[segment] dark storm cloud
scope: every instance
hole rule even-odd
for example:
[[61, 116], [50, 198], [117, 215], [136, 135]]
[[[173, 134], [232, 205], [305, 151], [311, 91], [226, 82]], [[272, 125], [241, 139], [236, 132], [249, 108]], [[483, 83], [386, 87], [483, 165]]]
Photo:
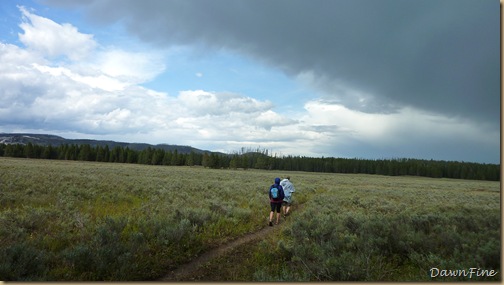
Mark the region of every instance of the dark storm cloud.
[[[293, 77], [307, 72], [312, 74], [312, 83], [326, 94], [328, 100], [333, 97], [349, 107], [368, 112], [389, 112], [396, 107], [411, 106], [449, 116], [465, 118], [498, 126], [500, 107], [499, 2], [488, 0], [425, 0], [421, 1], [391, 0], [309, 0], [259, 0], [249, 1], [217, 0], [207, 1], [177, 0], [165, 1], [107, 0], [93, 1], [74, 1], [88, 9], [90, 18], [98, 23], [106, 24], [122, 20], [131, 33], [146, 41], [161, 45], [197, 44], [210, 49], [224, 48], [239, 52], [281, 69]], [[360, 106], [354, 97], [334, 93], [342, 86], [368, 94], [370, 105]], [[48, 3], [72, 6], [72, 1], [48, 0]]]

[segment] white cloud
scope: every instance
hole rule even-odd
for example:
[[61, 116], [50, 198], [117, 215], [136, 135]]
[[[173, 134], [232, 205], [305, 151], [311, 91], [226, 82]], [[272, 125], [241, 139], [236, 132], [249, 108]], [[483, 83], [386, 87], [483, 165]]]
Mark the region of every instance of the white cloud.
[[19, 7], [23, 17], [23, 22], [19, 25], [25, 33], [19, 35], [20, 41], [28, 47], [27, 51], [34, 55], [38, 54], [51, 60], [60, 56], [66, 56], [70, 61], [65, 64], [78, 74], [72, 75], [80, 81], [88, 84], [92, 87], [98, 87], [107, 90], [115, 90], [122, 89], [125, 85], [138, 84], [151, 80], [165, 70], [162, 54], [154, 52], [131, 52], [112, 47], [100, 47], [94, 39], [94, 35], [80, 33], [77, 28], [69, 24], [59, 24], [49, 19], [30, 13], [25, 7]]
[[51, 20], [31, 13], [25, 7], [19, 7], [23, 17], [23, 22], [19, 25], [24, 32], [23, 34], [19, 34], [19, 40], [30, 49], [39, 52], [45, 56], [51, 57], [66, 56], [72, 60], [79, 60], [85, 58], [97, 45], [92, 35], [80, 33], [77, 28], [69, 24], [58, 24]]
[[312, 148], [327, 149], [332, 149], [337, 152], [338, 148], [347, 149], [349, 144], [354, 144], [355, 150], [366, 146], [371, 149], [380, 150], [384, 153], [398, 153], [403, 152], [412, 156], [417, 153], [417, 149], [423, 149], [428, 147], [441, 149], [433, 151], [442, 153], [442, 149], [450, 149], [450, 145], [443, 145], [449, 142], [453, 142], [455, 137], [459, 144], [463, 142], [475, 148], [493, 148], [499, 141], [499, 132], [492, 131], [491, 126], [484, 127], [471, 121], [458, 118], [453, 118], [427, 112], [409, 107], [401, 108], [397, 112], [388, 114], [371, 114], [349, 109], [341, 105], [320, 100], [305, 103], [306, 114], [300, 120], [305, 130], [317, 132], [320, 137], [314, 142]]
[[169, 104], [166, 94], [161, 94], [133, 85], [120, 76], [116, 78], [101, 71], [97, 64], [94, 69], [79, 62], [59, 63], [52, 62], [48, 59], [43, 57], [39, 52], [29, 48], [24, 49], [14, 45], [0, 43], [0, 105], [0, 120], [3, 131], [9, 131], [20, 128], [33, 129], [44, 129], [50, 132], [73, 131], [85, 134], [99, 133], [103, 134], [124, 133], [136, 132], [155, 127], [151, 122], [160, 122], [159, 117], [149, 112], [165, 112]]
[[125, 89], [124, 88], [126, 84], [116, 79], [102, 74], [95, 76], [87, 76], [76, 73], [67, 68], [63, 67], [52, 67], [41, 65], [34, 63], [33, 68], [43, 73], [49, 74], [55, 77], [59, 77], [63, 76], [72, 79], [73, 81], [82, 83], [92, 88], [99, 88], [106, 91], [113, 91]]
[[[151, 73], [141, 78], [143, 71], [150, 68], [149, 56], [141, 53], [129, 53], [115, 49], [111, 50], [94, 50], [96, 60], [89, 63], [74, 62], [56, 63], [42, 57], [35, 51], [28, 48], [24, 49], [13, 45], [2, 44], [0, 59], [0, 83], [2, 87], [0, 95], [4, 100], [0, 107], [0, 117], [2, 132], [20, 128], [46, 130], [52, 133], [82, 133], [84, 137], [99, 137], [120, 140], [159, 143], [163, 142], [185, 144], [191, 144], [217, 141], [240, 140], [267, 134], [266, 129], [276, 124], [284, 124], [289, 120], [272, 111], [273, 105], [270, 101], [261, 101], [237, 94], [199, 90], [183, 90], [175, 97], [139, 86], [133, 82], [146, 80], [159, 72], [163, 64], [158, 62]], [[128, 62], [130, 55], [133, 60]]]
[[320, 74], [316, 74], [312, 69], [298, 73], [295, 79], [300, 83], [320, 91], [324, 96], [325, 99], [334, 103], [345, 106], [346, 108], [363, 112], [377, 114], [387, 114], [395, 112], [398, 110], [398, 106], [395, 106], [391, 101], [384, 98], [378, 98], [372, 94], [350, 86], [340, 80], [332, 79]]
[[253, 113], [262, 112], [271, 109], [273, 106], [271, 102], [267, 101], [262, 102], [253, 98], [230, 93], [218, 92], [212, 92], [201, 90], [188, 90], [186, 91], [181, 91], [178, 97], [181, 104], [187, 108], [187, 112], [194, 116], [211, 115], [221, 115], [235, 112], [240, 113]]
[[264, 128], [267, 130], [271, 130], [273, 126], [274, 127], [281, 127], [289, 125], [292, 125], [297, 123], [295, 120], [287, 118], [287, 117], [279, 115], [278, 113], [271, 111], [273, 110], [270, 110], [263, 112], [254, 120], [257, 126]]
[[132, 84], [138, 84], [151, 80], [164, 71], [165, 67], [162, 56], [153, 52], [149, 53], [141, 52], [129, 52], [118, 49], [111, 49], [98, 53], [96, 61], [97, 68], [107, 75]]
[[305, 104], [305, 108], [308, 113], [301, 119], [305, 124], [318, 126], [319, 125], [325, 126], [330, 125], [334, 125], [338, 126], [338, 132], [345, 131], [353, 134], [351, 135], [369, 139], [374, 139], [382, 137], [389, 128], [390, 122], [395, 119], [389, 115], [381, 114], [370, 114], [348, 109], [340, 104], [328, 103], [324, 101], [310, 101]]
[[4, 64], [0, 65], [0, 70], [5, 70], [9, 69], [11, 70], [16, 67], [25, 63], [26, 62], [43, 63], [48, 62], [43, 58], [39, 56], [39, 55], [29, 51], [21, 48], [15, 45], [2, 43], [0, 41], [0, 59]]

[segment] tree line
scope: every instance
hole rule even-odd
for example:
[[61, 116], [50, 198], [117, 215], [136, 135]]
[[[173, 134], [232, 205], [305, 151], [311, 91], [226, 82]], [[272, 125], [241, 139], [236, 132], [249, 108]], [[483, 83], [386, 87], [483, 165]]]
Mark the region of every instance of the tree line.
[[180, 153], [176, 150], [170, 151], [149, 147], [142, 150], [135, 150], [125, 147], [92, 146], [88, 144], [79, 145], [73, 144], [65, 144], [58, 146], [29, 144], [0, 144], [0, 156], [9, 157], [87, 161], [122, 163], [131, 163], [153, 165], [190, 166], [201, 166], [210, 168], [253, 169], [337, 173], [352, 173], [373, 174], [395, 176], [404, 175], [443, 178], [500, 181], [500, 165], [452, 161], [441, 161], [403, 158], [374, 160], [368, 159], [323, 157], [319, 158], [300, 156], [284, 156], [268, 155], [268, 150], [244, 150], [231, 154], [214, 153], [210, 152], [197, 153], [193, 151], [189, 153]]

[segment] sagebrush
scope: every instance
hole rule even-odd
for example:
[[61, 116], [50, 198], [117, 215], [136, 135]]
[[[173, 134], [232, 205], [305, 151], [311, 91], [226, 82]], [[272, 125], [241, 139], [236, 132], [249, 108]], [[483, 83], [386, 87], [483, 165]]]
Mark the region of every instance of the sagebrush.
[[205, 251], [245, 234], [256, 231], [266, 225], [269, 208], [267, 192], [275, 177], [291, 176], [296, 187], [294, 212], [284, 223], [283, 231], [264, 239], [258, 245], [250, 245], [249, 257], [242, 259], [243, 267], [234, 271], [231, 277], [222, 276], [222, 280], [277, 281], [334, 281], [345, 280], [376, 281], [399, 280], [420, 281], [429, 280], [428, 271], [432, 266], [455, 268], [477, 267], [500, 270], [500, 195], [498, 182], [367, 175], [245, 170], [221, 170], [198, 167], [176, 167], [88, 162], [0, 158], [0, 279], [7, 281], [91, 281], [98, 280], [119, 281], [154, 280]]

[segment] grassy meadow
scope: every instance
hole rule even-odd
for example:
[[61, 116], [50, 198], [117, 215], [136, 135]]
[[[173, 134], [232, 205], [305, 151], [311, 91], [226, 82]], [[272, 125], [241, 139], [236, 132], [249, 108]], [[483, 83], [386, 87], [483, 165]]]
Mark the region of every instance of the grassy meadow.
[[247, 245], [247, 250], [231, 275], [222, 275], [222, 280], [271, 281], [337, 281], [342, 280], [387, 281], [469, 280], [468, 276], [450, 277], [430, 277], [431, 268], [451, 270], [475, 268], [499, 271], [495, 277], [472, 276], [470, 280], [500, 280], [501, 235], [500, 182], [350, 174], [341, 174], [248, 170], [225, 170], [185, 167], [5, 158], [0, 158], [0, 280], [35, 281], [154, 280], [209, 249], [265, 226], [269, 210], [267, 191], [274, 178], [289, 175], [296, 188], [294, 200], [303, 209], [295, 208], [281, 230], [254, 244]]

